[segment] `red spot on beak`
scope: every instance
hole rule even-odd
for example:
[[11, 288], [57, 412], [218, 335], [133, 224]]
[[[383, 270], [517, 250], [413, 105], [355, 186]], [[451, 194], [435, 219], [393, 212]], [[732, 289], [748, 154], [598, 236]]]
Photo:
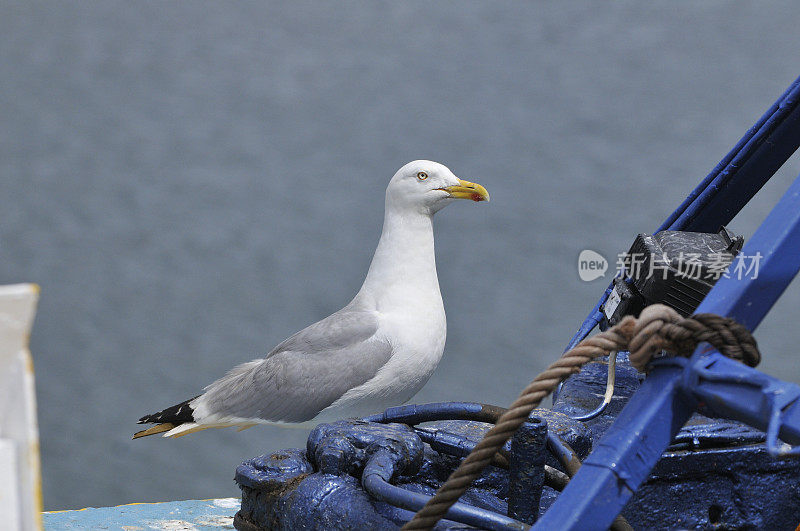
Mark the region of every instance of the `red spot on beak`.
[[474, 202], [479, 202], [483, 200], [483, 198], [480, 194], [476, 193], [473, 193], [471, 196], [471, 200], [476, 201]]

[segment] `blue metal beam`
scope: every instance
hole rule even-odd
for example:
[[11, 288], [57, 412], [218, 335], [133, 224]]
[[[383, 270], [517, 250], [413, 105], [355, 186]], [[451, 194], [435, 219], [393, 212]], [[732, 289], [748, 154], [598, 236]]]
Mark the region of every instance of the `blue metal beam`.
[[[697, 309], [698, 313], [709, 312], [731, 317], [750, 329], [754, 330], [797, 273], [800, 266], [800, 182], [798, 177], [773, 209], [730, 266], [730, 278], [722, 278]], [[748, 278], [738, 279], [737, 267]], [[746, 272], [757, 261], [759, 269]]]
[[682, 385], [685, 391], [692, 394], [698, 401], [698, 410], [708, 416], [735, 419], [767, 432], [767, 447], [772, 455], [798, 454], [797, 450], [791, 452], [783, 445], [778, 443], [778, 437], [789, 444], [800, 445], [800, 386], [780, 380], [725, 357], [716, 352], [690, 360], [679, 358], [660, 361], [657, 363], [673, 363], [686, 366], [682, 380]]
[[700, 232], [716, 232], [721, 225], [726, 225], [788, 159], [800, 145], [800, 78], [798, 78], [745, 134], [733, 148], [657, 230], [682, 230]]
[[[657, 230], [684, 230], [700, 232], [716, 232], [720, 226], [727, 224], [797, 149], [800, 145], [800, 79], [799, 77], [745, 134], [735, 146], [662, 224]], [[569, 350], [589, 334], [602, 318], [599, 308], [606, 300], [612, 288], [610, 284], [564, 350]]]
[[[684, 372], [679, 364], [655, 364], [648, 377], [554, 504], [536, 525], [536, 529], [606, 529], [650, 472], [675, 435], [697, 407], [695, 397], [683, 392], [681, 384]], [[739, 254], [740, 259], [762, 255], [758, 273], [740, 276], [731, 272], [730, 277], [720, 279], [698, 308], [698, 312], [716, 313], [733, 317], [752, 329], [757, 326], [800, 268], [800, 175]], [[697, 364], [712, 352], [700, 344], [689, 363]]]

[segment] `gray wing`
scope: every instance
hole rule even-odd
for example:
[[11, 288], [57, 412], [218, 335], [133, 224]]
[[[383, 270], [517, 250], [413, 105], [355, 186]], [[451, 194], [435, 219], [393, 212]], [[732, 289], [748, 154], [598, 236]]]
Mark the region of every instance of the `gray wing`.
[[379, 324], [374, 313], [345, 308], [304, 329], [281, 343], [263, 359], [239, 365], [222, 378], [206, 387], [206, 391], [193, 406], [212, 415], [258, 418], [278, 422], [302, 422], [310, 420], [350, 389], [366, 382], [388, 361], [392, 352], [390, 344], [375, 337]]

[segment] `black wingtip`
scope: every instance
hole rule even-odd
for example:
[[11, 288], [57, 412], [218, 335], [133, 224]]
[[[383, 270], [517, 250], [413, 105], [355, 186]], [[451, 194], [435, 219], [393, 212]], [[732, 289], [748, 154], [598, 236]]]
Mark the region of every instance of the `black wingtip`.
[[153, 423], [169, 423], [175, 425], [194, 421], [193, 413], [194, 409], [188, 404], [198, 396], [190, 399], [153, 414], [146, 415], [140, 418], [137, 422], [138, 424]]

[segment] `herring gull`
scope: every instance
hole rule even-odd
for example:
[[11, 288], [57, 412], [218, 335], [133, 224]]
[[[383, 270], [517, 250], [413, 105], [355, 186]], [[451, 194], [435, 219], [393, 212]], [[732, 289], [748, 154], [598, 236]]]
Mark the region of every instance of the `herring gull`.
[[178, 436], [213, 427], [237, 426], [242, 429], [258, 424], [311, 424], [340, 418], [361, 416], [406, 402], [426, 383], [442, 357], [446, 334], [446, 319], [436, 271], [432, 219], [436, 212], [456, 199], [490, 200], [486, 189], [480, 185], [459, 179], [443, 164], [419, 159], [405, 165], [392, 178], [386, 190], [383, 230], [366, 277], [359, 292], [344, 308], [296, 333], [275, 347], [266, 357], [238, 365], [221, 378], [206, 387], [201, 395], [140, 419], [139, 423], [156, 423], [154, 427], [135, 433], [133, 439], [162, 432], [165, 437]]

